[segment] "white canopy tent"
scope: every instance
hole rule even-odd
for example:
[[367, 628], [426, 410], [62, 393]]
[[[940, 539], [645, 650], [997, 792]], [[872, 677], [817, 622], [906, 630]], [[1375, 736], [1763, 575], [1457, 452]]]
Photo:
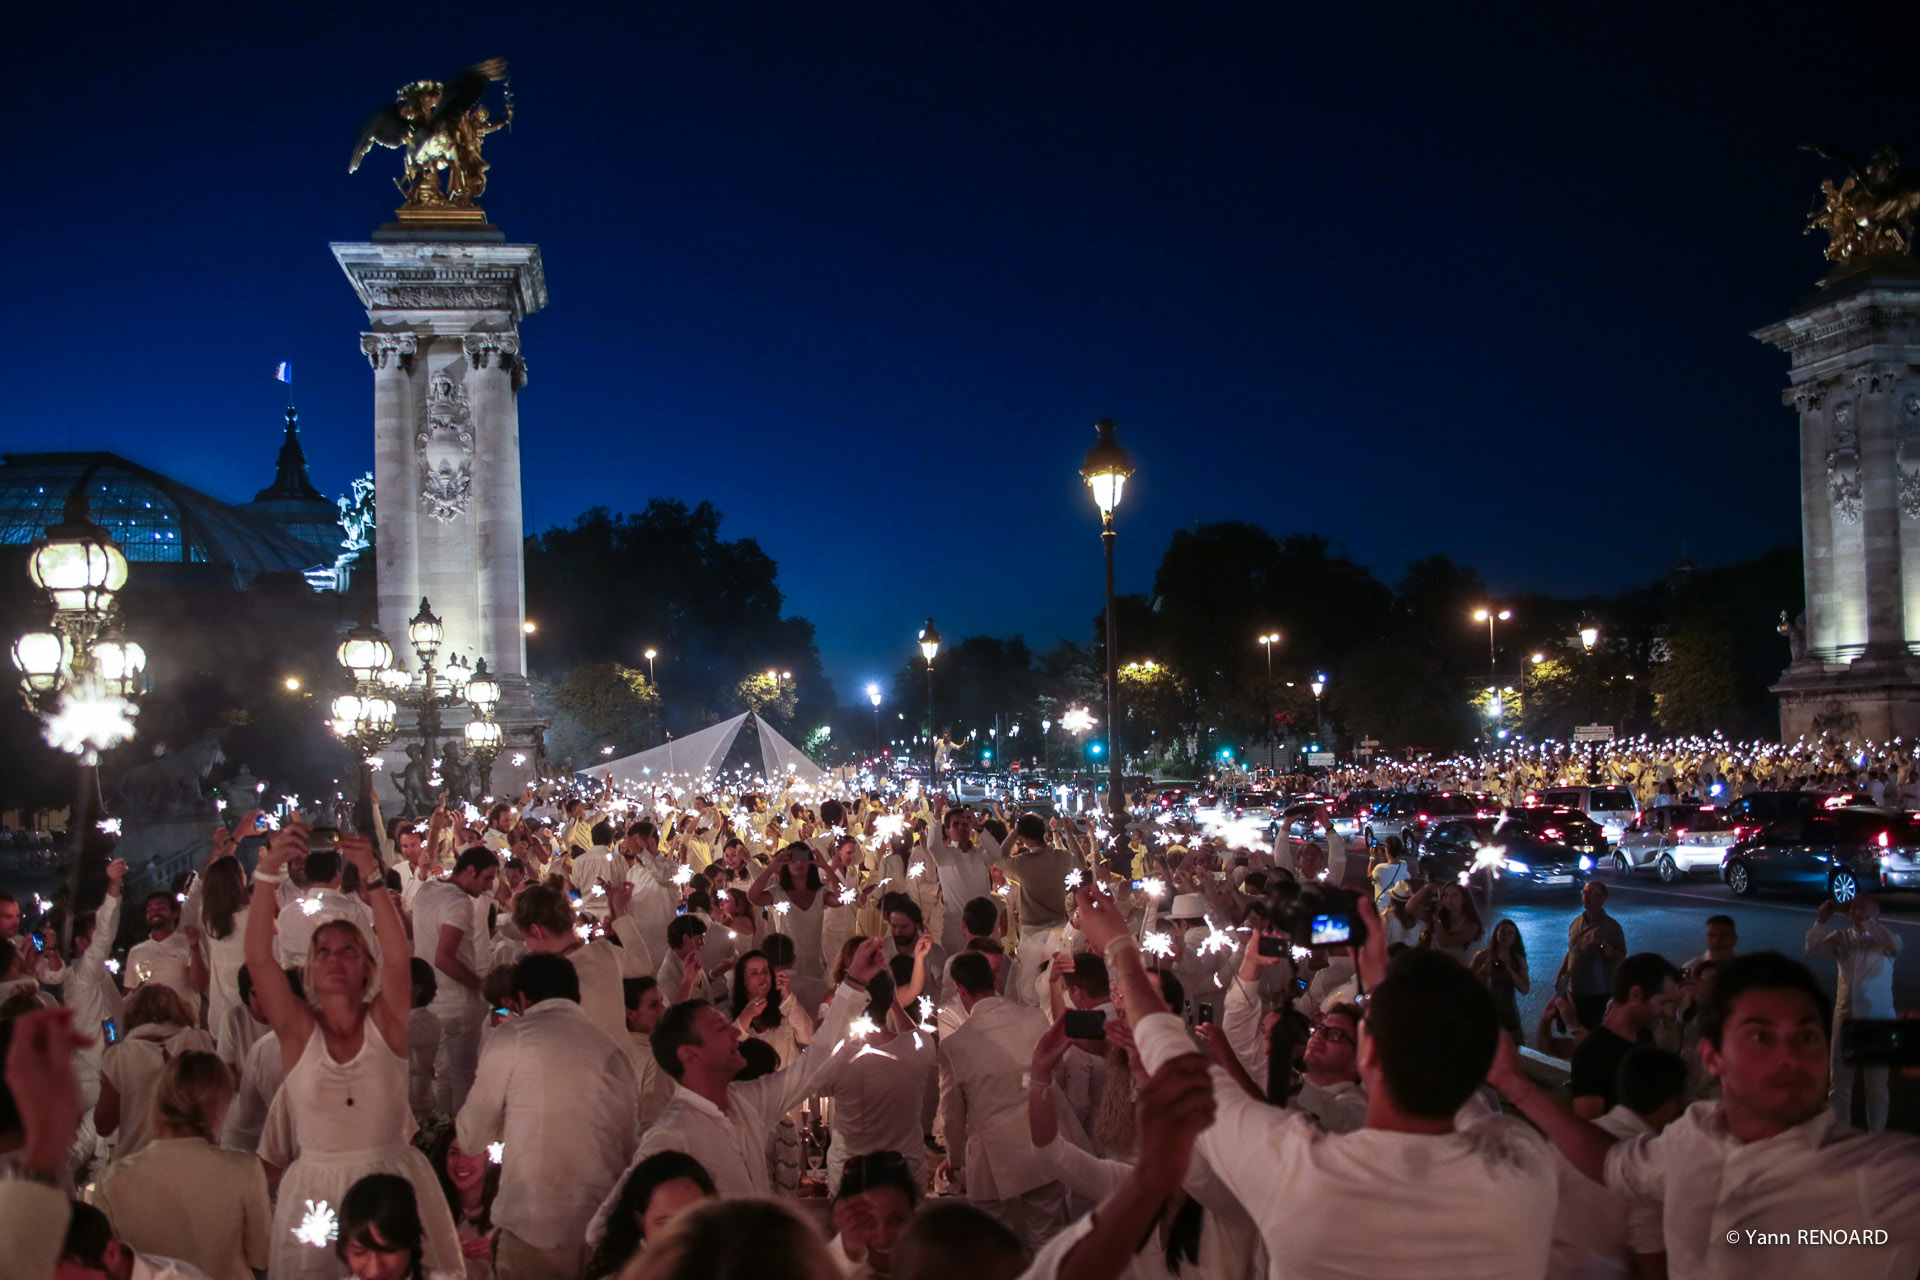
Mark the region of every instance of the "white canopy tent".
[[775, 783], [793, 780], [819, 786], [826, 776], [822, 770], [758, 716], [750, 712], [654, 748], [583, 770], [589, 777], [608, 778], [621, 785], [658, 785], [665, 782], [679, 790], [699, 789], [713, 776], [732, 748], [744, 723], [751, 718], [757, 726], [764, 776]]

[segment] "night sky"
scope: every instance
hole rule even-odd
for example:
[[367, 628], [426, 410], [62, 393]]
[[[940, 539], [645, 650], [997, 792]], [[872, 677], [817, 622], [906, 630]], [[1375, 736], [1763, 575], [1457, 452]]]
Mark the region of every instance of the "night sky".
[[42, 6], [15, 15], [1, 96], [12, 268], [0, 449], [112, 448], [234, 502], [270, 481], [284, 395], [269, 373], [289, 359], [315, 481], [331, 494], [372, 465], [371, 375], [357, 347], [365, 316], [327, 249], [392, 217], [397, 152], [345, 173], [355, 128], [402, 83], [508, 57], [520, 115], [489, 143], [488, 213], [510, 238], [542, 245], [552, 304], [522, 327], [532, 378], [521, 402], [528, 529], [541, 530], [596, 504], [635, 511], [656, 494], [718, 504], [727, 536], [754, 536], [778, 561], [789, 610], [811, 617], [841, 697], [899, 668], [929, 612], [947, 635], [1023, 632], [1034, 645], [1089, 636], [1101, 589], [1097, 518], [1076, 473], [1097, 417], [1111, 415], [1140, 468], [1120, 512], [1120, 589], [1144, 590], [1174, 528], [1228, 518], [1321, 535], [1392, 582], [1408, 560], [1440, 551], [1477, 566], [1497, 590], [1612, 591], [1656, 578], [1684, 546], [1709, 567], [1798, 540], [1795, 421], [1780, 403], [1786, 359], [1747, 336], [1809, 292], [1825, 264], [1801, 225], [1826, 164], [1793, 145], [1817, 137], [1860, 152], [1890, 141], [1920, 160], [1916, 5], [1495, 6], [1224, 4], [733, 4]]

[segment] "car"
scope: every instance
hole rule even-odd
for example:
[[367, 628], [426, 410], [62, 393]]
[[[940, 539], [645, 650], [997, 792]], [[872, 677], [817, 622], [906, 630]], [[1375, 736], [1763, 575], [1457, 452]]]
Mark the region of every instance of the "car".
[[1274, 791], [1244, 790], [1234, 796], [1228, 810], [1236, 821], [1254, 821], [1271, 825], [1284, 808], [1281, 799]]
[[[1432, 882], [1457, 882], [1465, 872], [1474, 888], [1494, 887], [1507, 893], [1548, 892], [1577, 896], [1594, 868], [1592, 858], [1527, 830], [1489, 818], [1450, 820], [1436, 825], [1419, 860], [1422, 872]], [[1492, 861], [1488, 849], [1498, 849], [1497, 862]]]
[[1414, 855], [1416, 843], [1432, 822], [1459, 817], [1498, 817], [1500, 806], [1489, 798], [1466, 792], [1413, 791], [1394, 794], [1374, 805], [1363, 829], [1367, 845], [1383, 842], [1388, 835], [1399, 836], [1409, 856]]
[[1829, 807], [1840, 807], [1854, 801], [1851, 795], [1837, 797], [1831, 792], [1792, 790], [1752, 792], [1734, 801], [1726, 809], [1730, 829], [1738, 841], [1757, 834], [1773, 823], [1789, 819], [1797, 819]]
[[1663, 883], [1676, 883], [1688, 874], [1704, 871], [1720, 873], [1728, 850], [1738, 839], [1727, 811], [1714, 806], [1672, 805], [1646, 809], [1634, 819], [1614, 848], [1614, 868], [1625, 876], [1652, 869]]
[[1547, 788], [1528, 795], [1523, 803], [1527, 806], [1554, 807], [1578, 809], [1599, 825], [1607, 841], [1617, 843], [1634, 816], [1640, 812], [1640, 807], [1630, 788], [1623, 785], [1582, 785]]
[[1920, 819], [1902, 812], [1864, 807], [1844, 807], [1783, 819], [1727, 849], [1721, 875], [1737, 895], [1748, 896], [1762, 889], [1798, 890], [1846, 904], [1862, 893], [1920, 888]]
[[1564, 845], [1597, 865], [1606, 857], [1609, 845], [1601, 827], [1578, 809], [1538, 806], [1507, 809], [1505, 822], [1499, 831], [1522, 831], [1553, 843]]

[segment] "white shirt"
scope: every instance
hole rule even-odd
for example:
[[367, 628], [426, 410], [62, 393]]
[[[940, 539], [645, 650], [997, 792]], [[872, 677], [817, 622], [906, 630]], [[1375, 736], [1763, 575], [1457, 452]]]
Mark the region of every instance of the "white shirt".
[[[461, 939], [455, 957], [476, 974], [484, 976], [485, 966], [478, 960], [474, 899], [451, 880], [433, 880], [422, 885], [414, 903], [414, 955], [434, 964], [442, 928], [449, 925], [461, 932]], [[479, 999], [479, 993], [464, 986], [436, 966], [436, 993], [431, 1006], [437, 1010], [457, 1009]]]
[[1048, 1029], [1050, 1020], [1037, 1010], [991, 996], [975, 1001], [964, 1024], [939, 1045], [941, 1115], [951, 1160], [965, 1174], [965, 1194], [972, 1199], [1008, 1199], [1042, 1186], [1052, 1179], [1035, 1155], [1027, 1119], [1027, 1073], [1035, 1045]]
[[599, 1203], [618, 1187], [626, 1158], [639, 1138], [637, 1083], [624, 1049], [591, 1021], [576, 1002], [555, 997], [534, 1005], [524, 1015], [501, 1024], [483, 1047], [473, 1087], [457, 1118], [457, 1138], [464, 1150], [480, 1153], [495, 1141], [504, 1141], [499, 1191], [492, 1210], [493, 1223], [536, 1248], [553, 1249], [578, 1244]]
[[572, 870], [571, 884], [579, 895], [578, 910], [604, 920], [610, 908], [609, 896], [613, 888], [627, 877], [629, 869], [626, 858], [607, 847], [597, 845], [577, 857]]
[[620, 1188], [639, 1162], [662, 1151], [673, 1150], [693, 1156], [708, 1170], [721, 1197], [768, 1196], [772, 1191], [767, 1155], [768, 1139], [779, 1120], [808, 1097], [836, 1047], [844, 1041], [849, 1024], [869, 1004], [866, 992], [844, 983], [836, 992], [811, 1046], [791, 1067], [754, 1080], [730, 1084], [727, 1093], [728, 1108], [724, 1112], [704, 1097], [676, 1083], [671, 1100], [641, 1140], [632, 1160], [594, 1216], [585, 1237], [590, 1245], [598, 1245]]
[[[1920, 1267], [1920, 1237], [1911, 1226], [1920, 1209], [1920, 1138], [1890, 1133], [1868, 1135], [1839, 1123], [1829, 1109], [1774, 1138], [1744, 1144], [1726, 1132], [1723, 1102], [1698, 1102], [1660, 1134], [1622, 1141], [1611, 1148], [1606, 1165], [1607, 1187], [1629, 1196], [1660, 1201], [1670, 1280], [1796, 1280], [1843, 1271], [1852, 1280], [1909, 1280]], [[1885, 1228], [1888, 1243], [1877, 1246], [1750, 1244], [1746, 1232], [1785, 1232], [1791, 1242], [1799, 1229]], [[1736, 1233], [1741, 1243], [1728, 1244], [1729, 1233]]]
[[105, 962], [110, 955], [118, 925], [121, 897], [114, 893], [106, 897], [96, 914], [95, 927], [87, 948], [78, 961], [65, 974], [63, 993], [65, 1001], [72, 1010], [75, 1029], [93, 1038], [94, 1044], [75, 1056], [96, 1070], [104, 1040], [102, 1025], [107, 1020], [120, 1018], [123, 999], [112, 975], [105, 969]]
[[[1272, 1257], [1272, 1273], [1306, 1280], [1414, 1276], [1427, 1280], [1538, 1280], [1546, 1268], [1556, 1197], [1556, 1171], [1549, 1148], [1540, 1136], [1518, 1120], [1490, 1115], [1444, 1134], [1429, 1135], [1370, 1129], [1343, 1135], [1324, 1135], [1304, 1113], [1276, 1110], [1250, 1098], [1224, 1070], [1211, 1068], [1217, 1110], [1215, 1122], [1200, 1138], [1197, 1148], [1254, 1220]], [[1175, 1057], [1198, 1052], [1179, 1019], [1163, 1013], [1143, 1018], [1134, 1032], [1145, 1066], [1154, 1073]], [[1356, 1230], [1356, 1206], [1392, 1205], [1392, 1231]]]
[[918, 1181], [924, 1186], [925, 1151], [921, 1109], [935, 1061], [934, 1034], [912, 1030], [882, 1045], [851, 1046], [835, 1060], [826, 1087], [832, 1099], [831, 1142], [828, 1151], [828, 1188], [837, 1189], [847, 1159], [880, 1151], [893, 1151], [903, 1155]]
[[990, 863], [1000, 855], [999, 847], [986, 832], [977, 833], [974, 848], [966, 850], [948, 844], [938, 827], [930, 824], [928, 831], [928, 855], [938, 873], [943, 906], [942, 928], [939, 940], [948, 953], [957, 955], [964, 947], [966, 939], [960, 916], [967, 901], [980, 897], [991, 896]]
[[[1559, 1195], [1547, 1280], [1632, 1280], [1632, 1253], [1663, 1253], [1659, 1205], [1619, 1196], [1584, 1176], [1556, 1150], [1560, 1166]], [[1617, 1105], [1592, 1123], [1623, 1140], [1653, 1133], [1645, 1121], [1628, 1107]]]
[[352, 922], [369, 941], [373, 936], [371, 909], [358, 896], [346, 894], [335, 888], [316, 885], [305, 890], [291, 902], [282, 906], [276, 918], [276, 958], [283, 967], [306, 967], [312, 936], [319, 923], [342, 919]]
[[284, 1063], [276, 1033], [269, 1029], [257, 1039], [247, 1051], [241, 1070], [240, 1082], [223, 1127], [221, 1145], [229, 1149], [251, 1152], [258, 1152], [270, 1107], [284, 1080]]
[[128, 980], [126, 990], [129, 996], [140, 986], [150, 981], [171, 987], [182, 995], [192, 1008], [198, 1008], [199, 995], [190, 983], [188, 975], [190, 944], [183, 932], [176, 930], [163, 940], [148, 939], [133, 945], [129, 950], [122, 977]]
[[1837, 912], [1824, 922], [1816, 922], [1807, 933], [1806, 948], [1809, 954], [1829, 957], [1837, 963], [1836, 1018], [1895, 1018], [1893, 993], [1894, 960], [1900, 946], [1899, 938], [1877, 919], [1862, 927], [1854, 926], [1848, 916]]
[[206, 1273], [192, 1264], [179, 1260], [134, 1253], [129, 1280], [210, 1280]]

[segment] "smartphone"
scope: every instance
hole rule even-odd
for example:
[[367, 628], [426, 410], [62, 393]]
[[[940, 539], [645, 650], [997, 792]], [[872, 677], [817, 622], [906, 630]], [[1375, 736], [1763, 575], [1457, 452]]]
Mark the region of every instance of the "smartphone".
[[45, 948], [45, 940], [40, 934], [36, 933], [31, 936], [31, 942], [35, 951], [40, 952], [44, 952]]
[[1213, 1007], [1210, 1003], [1202, 1002], [1196, 1006], [1196, 1025], [1207, 1025], [1214, 1022], [1214, 1012]]
[[1842, 1023], [1840, 1029], [1844, 1065], [1874, 1067], [1920, 1067], [1920, 1021], [1909, 1019], [1851, 1019]]
[[263, 814], [256, 817], [254, 825], [254, 830], [258, 832], [270, 829], [270, 821], [267, 815]]
[[1258, 954], [1263, 957], [1284, 958], [1289, 954], [1288, 939], [1276, 934], [1263, 934], [1258, 941]]
[[120, 1039], [120, 1034], [116, 1019], [108, 1019], [103, 1022], [103, 1037], [106, 1045], [113, 1045], [118, 1043]]
[[1137, 879], [1131, 881], [1131, 887], [1135, 890], [1140, 890], [1143, 886], [1144, 881]]
[[1106, 1039], [1105, 1026], [1106, 1016], [1103, 1010], [1090, 1010], [1068, 1009], [1064, 1016], [1064, 1030], [1068, 1038], [1083, 1040], [1102, 1040]]
[[504, 1018], [508, 1018], [512, 1016], [512, 1010], [505, 1006], [497, 1006], [492, 1009], [492, 1014], [497, 1017]]

